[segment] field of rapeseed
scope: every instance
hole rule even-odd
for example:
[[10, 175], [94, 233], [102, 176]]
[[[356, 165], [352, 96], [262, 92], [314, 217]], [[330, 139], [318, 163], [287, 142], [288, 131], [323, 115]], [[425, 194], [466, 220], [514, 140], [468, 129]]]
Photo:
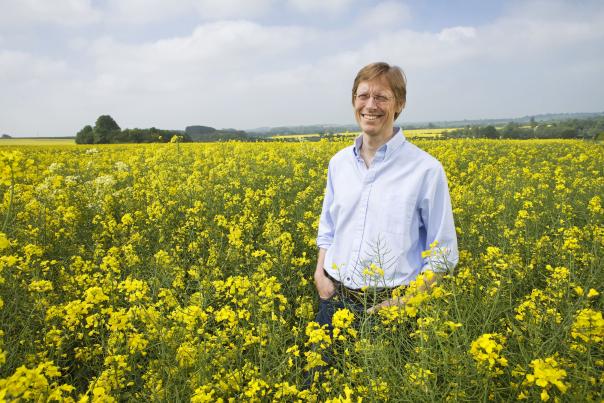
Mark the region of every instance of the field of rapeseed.
[[[315, 239], [329, 157], [349, 142], [173, 144], [110, 146], [2, 147], [0, 155], [0, 402], [18, 399], [110, 402], [118, 400], [203, 401], [470, 401], [485, 400], [602, 401], [604, 385], [603, 253], [604, 247], [604, 148], [578, 141], [419, 140], [414, 142], [440, 160], [448, 175], [460, 249], [460, 262], [452, 274], [424, 293], [414, 284], [407, 288], [408, 305], [357, 318], [345, 309], [336, 313], [333, 338], [312, 322], [317, 308], [312, 276], [316, 252]], [[334, 365], [307, 389], [305, 376], [323, 363], [324, 351], [331, 351]]]

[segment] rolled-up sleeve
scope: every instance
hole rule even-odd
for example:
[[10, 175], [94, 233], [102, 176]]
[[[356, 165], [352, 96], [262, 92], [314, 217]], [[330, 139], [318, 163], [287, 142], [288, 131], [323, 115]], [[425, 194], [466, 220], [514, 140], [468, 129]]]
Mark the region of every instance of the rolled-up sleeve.
[[458, 262], [458, 248], [451, 203], [446, 175], [442, 166], [439, 162], [438, 165], [427, 172], [420, 197], [420, 211], [425, 237], [424, 251], [431, 249], [431, 253], [423, 259], [423, 265], [421, 271], [431, 270], [435, 272], [443, 272], [452, 270]]
[[330, 162], [328, 169], [326, 187], [325, 189], [322, 210], [319, 222], [318, 231], [318, 236], [316, 241], [318, 248], [328, 249], [331, 245], [333, 241], [334, 231], [334, 224], [333, 219], [330, 214], [330, 209], [334, 198], [334, 194], [332, 176], [332, 167]]

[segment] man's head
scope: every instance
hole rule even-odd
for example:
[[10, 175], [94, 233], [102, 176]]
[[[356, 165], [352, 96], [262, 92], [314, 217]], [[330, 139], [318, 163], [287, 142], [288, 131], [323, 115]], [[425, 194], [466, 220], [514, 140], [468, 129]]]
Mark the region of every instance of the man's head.
[[352, 103], [355, 107], [355, 101], [359, 84], [363, 82], [381, 81], [389, 87], [391, 92], [394, 97], [394, 102], [393, 106], [395, 111], [394, 116], [395, 121], [400, 114], [406, 103], [406, 79], [403, 71], [397, 66], [391, 66], [384, 62], [376, 62], [363, 67], [358, 73], [354, 81], [352, 92]]

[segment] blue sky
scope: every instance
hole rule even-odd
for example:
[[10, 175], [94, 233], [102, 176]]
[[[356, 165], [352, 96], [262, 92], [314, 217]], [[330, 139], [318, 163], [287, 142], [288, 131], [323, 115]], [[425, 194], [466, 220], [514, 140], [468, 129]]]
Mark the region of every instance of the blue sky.
[[544, 113], [604, 111], [604, 1], [562, 1], [349, 0], [0, 0], [0, 134], [51, 136], [71, 135], [103, 114], [111, 114], [122, 127], [151, 127], [181, 129], [190, 124], [247, 129], [257, 127], [325, 123], [354, 123], [349, 91], [357, 71], [368, 62], [384, 61], [401, 66], [408, 76], [408, 102], [398, 123], [521, 116]]

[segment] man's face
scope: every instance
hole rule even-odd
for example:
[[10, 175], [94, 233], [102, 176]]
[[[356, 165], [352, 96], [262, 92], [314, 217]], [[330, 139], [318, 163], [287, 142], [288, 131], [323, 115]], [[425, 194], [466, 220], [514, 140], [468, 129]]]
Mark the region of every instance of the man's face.
[[391, 134], [395, 115], [402, 108], [396, 105], [394, 95], [385, 79], [378, 79], [360, 82], [357, 88], [354, 105], [355, 117], [363, 132], [370, 136], [384, 135], [387, 136]]

